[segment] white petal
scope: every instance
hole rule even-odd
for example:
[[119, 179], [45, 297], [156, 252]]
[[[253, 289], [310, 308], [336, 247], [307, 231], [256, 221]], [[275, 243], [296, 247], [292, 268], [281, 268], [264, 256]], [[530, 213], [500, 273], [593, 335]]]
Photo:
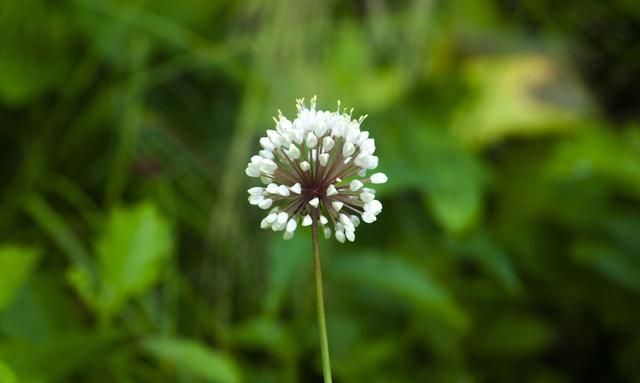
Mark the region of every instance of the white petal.
[[331, 233], [332, 233], [330, 228], [325, 226], [323, 230], [325, 239], [329, 239], [331, 237]]
[[295, 160], [299, 158], [301, 153], [300, 154], [300, 150], [293, 144], [291, 144], [287, 152], [288, 157], [292, 160]]
[[293, 134], [289, 131], [290, 132], [280, 132], [281, 138], [281, 146], [284, 148], [288, 148], [291, 144], [293, 140], [292, 135]]
[[260, 226], [262, 229], [266, 229], [270, 227], [271, 227], [271, 223], [269, 223], [265, 217], [262, 221], [261, 220]]
[[360, 198], [363, 202], [367, 203], [375, 199], [375, 195], [371, 193], [365, 191], [360, 194]]
[[304, 132], [300, 129], [296, 129], [298, 128], [291, 130], [292, 139], [296, 144], [300, 144], [303, 142]]
[[306, 144], [307, 148], [314, 148], [317, 146], [318, 140], [316, 136], [311, 132], [309, 132], [306, 138]]
[[348, 125], [346, 129], [346, 137], [345, 137], [347, 142], [355, 142], [357, 139], [360, 133], [359, 126], [356, 121], [351, 121]]
[[342, 182], [342, 178], [338, 177], [336, 177], [336, 183], [338, 183]]
[[328, 162], [329, 158], [329, 154], [328, 153], [324, 153], [319, 155], [319, 161], [322, 166], [326, 166]]
[[261, 146], [265, 149], [271, 151], [275, 149], [275, 147], [272, 142], [268, 137], [261, 137], [259, 141]]
[[277, 194], [278, 192], [278, 185], [274, 183], [270, 183], [266, 188], [266, 192], [270, 194]]
[[344, 157], [348, 157], [352, 155], [355, 151], [355, 146], [350, 142], [346, 142], [343, 147], [343, 151], [342, 152]]
[[360, 149], [361, 153], [365, 153], [369, 155], [372, 155], [375, 151], [376, 148], [374, 139], [370, 138], [368, 139], [367, 139], [360, 145]]
[[344, 203], [340, 201], [333, 201], [332, 203], [332, 207], [337, 211], [341, 211], [339, 210], [343, 207]]
[[323, 215], [320, 215], [319, 220], [322, 225], [326, 225], [328, 223], [328, 219]]
[[345, 241], [345, 236], [344, 232], [340, 231], [336, 231], [335, 234], [336, 239], [341, 243], [344, 243]]
[[258, 206], [262, 209], [267, 209], [272, 206], [273, 200], [269, 199], [265, 199], [261, 201]]
[[290, 195], [290, 193], [289, 189], [287, 185], [280, 185], [278, 188], [278, 194], [280, 194], [282, 196], [286, 197]]
[[329, 185], [326, 191], [326, 195], [328, 196], [332, 196], [338, 194], [338, 192], [334, 185], [332, 184], [330, 185]]
[[267, 134], [269, 138], [273, 144], [276, 148], [282, 145], [282, 138], [279, 133], [273, 130], [267, 130]]
[[309, 226], [311, 225], [313, 221], [310, 215], [307, 215], [303, 218], [302, 222], [302, 226], [304, 227]]
[[313, 198], [313, 199], [309, 201], [309, 204], [314, 207], [317, 208], [319, 204], [319, 200], [318, 197], [317, 197]]
[[344, 164], [345, 164], [349, 163], [352, 159], [351, 155], [350, 157], [345, 158], [344, 162], [343, 160]]
[[286, 117], [282, 116], [281, 115], [277, 124], [276, 129], [282, 132], [286, 132], [291, 130], [293, 127], [292, 123]]
[[294, 232], [292, 231], [285, 231], [283, 235], [283, 239], [285, 240], [289, 240], [293, 238], [294, 234]]
[[247, 190], [250, 195], [262, 195], [263, 191], [264, 193], [264, 188], [260, 187], [253, 187]]
[[362, 220], [366, 223], [371, 223], [375, 221], [376, 221], [376, 216], [367, 212], [364, 212], [362, 215]]
[[378, 157], [373, 155], [369, 155], [365, 153], [360, 153], [356, 158], [354, 162], [356, 165], [362, 168], [367, 169], [373, 169], [377, 167], [379, 161]]
[[314, 128], [314, 132], [317, 137], [320, 137], [324, 136], [328, 129], [328, 128], [327, 124], [323, 121], [318, 121], [315, 127]]
[[268, 174], [273, 174], [278, 167], [276, 163], [272, 160], [268, 159], [264, 159], [262, 163], [261, 170]]
[[368, 212], [375, 215], [379, 214], [382, 210], [382, 204], [377, 200], [372, 200], [372, 201], [365, 203], [364, 208], [365, 212]]
[[373, 155], [369, 157], [368, 165], [367, 169], [374, 169], [378, 166], [379, 160], [379, 159], [377, 156]]
[[264, 149], [259, 151], [260, 156], [265, 159], [273, 159], [274, 157], [273, 153], [269, 150]]
[[280, 212], [277, 217], [277, 222], [278, 224], [283, 225], [287, 222], [288, 216], [289, 215], [285, 212]]
[[266, 176], [261, 176], [260, 178], [261, 182], [265, 185], [267, 185], [271, 182], [271, 178], [270, 178]]
[[360, 180], [356, 179], [354, 179], [350, 184], [350, 190], [355, 192], [356, 191], [360, 189], [363, 185], [363, 184]]
[[245, 174], [250, 177], [259, 177], [261, 174], [260, 167], [258, 166], [254, 166], [254, 164], [250, 164], [245, 170]]
[[346, 231], [346, 236], [347, 238], [350, 242], [354, 242], [355, 238], [355, 234], [354, 231]]
[[387, 182], [388, 178], [384, 173], [376, 173], [372, 175], [371, 174], [370, 179], [373, 184], [382, 184]]
[[248, 197], [248, 202], [252, 205], [258, 205], [265, 199], [264, 196], [260, 195], [252, 195]]
[[301, 162], [300, 163], [300, 168], [304, 171], [306, 172], [307, 171], [310, 169], [310, 165], [307, 161], [303, 161]]
[[297, 194], [300, 194], [301, 192], [301, 187], [300, 183], [297, 183], [295, 184], [289, 188], [291, 191]]
[[323, 151], [325, 152], [329, 152], [334, 146], [335, 142], [331, 137], [327, 136], [326, 138], [325, 136], [322, 142], [323, 144]]
[[295, 231], [297, 227], [297, 223], [295, 219], [294, 220], [293, 218], [289, 220], [286, 227], [286, 231], [293, 232]]
[[367, 131], [361, 131], [356, 141], [356, 144], [360, 145], [367, 140], [369, 136], [369, 132]]
[[273, 224], [277, 220], [278, 214], [274, 213], [270, 213], [265, 219], [269, 224]]

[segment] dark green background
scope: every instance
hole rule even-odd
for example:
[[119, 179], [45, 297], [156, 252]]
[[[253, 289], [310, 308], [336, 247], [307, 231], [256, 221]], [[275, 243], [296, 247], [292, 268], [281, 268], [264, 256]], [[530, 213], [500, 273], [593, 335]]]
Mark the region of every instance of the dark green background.
[[374, 224], [359, 227], [355, 244], [322, 241], [329, 332], [335, 383], [428, 382], [640, 382], [640, 8], [637, 1], [466, 0], [348, 1], [273, 0], [211, 1], [3, 0], [0, 9], [0, 382], [171, 382], [268, 383], [319, 382], [321, 378], [309, 231], [299, 230], [292, 242], [258, 228], [263, 212], [248, 205], [246, 189], [255, 184], [242, 171], [279, 108], [293, 118], [295, 98], [318, 95], [320, 108], [334, 110], [337, 100], [368, 117], [364, 125], [376, 140], [381, 169], [390, 180], [378, 190], [385, 209]]

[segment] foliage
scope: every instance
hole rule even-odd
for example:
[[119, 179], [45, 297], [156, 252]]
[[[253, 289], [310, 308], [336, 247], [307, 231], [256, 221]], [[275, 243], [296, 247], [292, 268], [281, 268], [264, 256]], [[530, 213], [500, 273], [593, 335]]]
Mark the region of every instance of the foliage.
[[379, 192], [386, 208], [375, 225], [363, 227], [355, 244], [322, 243], [329, 335], [336, 382], [636, 382], [640, 380], [640, 120], [637, 105], [640, 7], [633, 1], [434, 1], [184, 1], [8, 0], [0, 8], [0, 382], [320, 382], [310, 237], [302, 231], [291, 242], [259, 229], [259, 215], [246, 204], [245, 161], [278, 108], [291, 114], [295, 98], [317, 94], [321, 108], [332, 109], [336, 99], [368, 117], [365, 124], [376, 139], [382, 170], [390, 176]]

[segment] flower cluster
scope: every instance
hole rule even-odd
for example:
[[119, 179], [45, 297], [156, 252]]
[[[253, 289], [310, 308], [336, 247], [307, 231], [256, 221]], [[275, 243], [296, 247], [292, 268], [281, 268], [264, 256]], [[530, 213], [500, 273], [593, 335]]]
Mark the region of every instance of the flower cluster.
[[274, 231], [284, 231], [284, 239], [292, 238], [298, 225], [305, 226], [320, 224], [327, 239], [334, 231], [337, 241], [342, 242], [355, 240], [355, 229], [361, 222], [371, 223], [382, 210], [382, 205], [375, 197], [375, 190], [366, 186], [387, 182], [387, 175], [378, 172], [367, 177], [366, 172], [377, 168], [378, 158], [375, 154], [375, 140], [359, 128], [366, 116], [353, 120], [350, 113], [340, 110], [340, 102], [336, 112], [316, 110], [316, 98], [313, 97], [307, 109], [303, 99], [297, 100], [298, 115], [292, 122], [279, 113], [274, 130], [267, 130], [267, 136], [260, 138], [261, 149], [258, 155], [253, 156], [245, 171], [248, 176], [259, 178], [267, 186], [249, 188], [249, 203], [270, 211], [260, 224], [263, 229], [270, 228]]

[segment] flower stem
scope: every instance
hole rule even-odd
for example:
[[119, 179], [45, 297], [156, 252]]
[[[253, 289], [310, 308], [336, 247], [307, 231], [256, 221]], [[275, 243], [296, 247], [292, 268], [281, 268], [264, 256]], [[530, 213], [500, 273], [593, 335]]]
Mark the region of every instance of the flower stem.
[[317, 219], [314, 219], [312, 225], [312, 236], [314, 260], [314, 267], [316, 287], [317, 303], [317, 310], [321, 350], [323, 374], [324, 378], [324, 383], [332, 383], [328, 340], [326, 328], [326, 324], [324, 307], [323, 288], [321, 264], [319, 245], [319, 231]]

